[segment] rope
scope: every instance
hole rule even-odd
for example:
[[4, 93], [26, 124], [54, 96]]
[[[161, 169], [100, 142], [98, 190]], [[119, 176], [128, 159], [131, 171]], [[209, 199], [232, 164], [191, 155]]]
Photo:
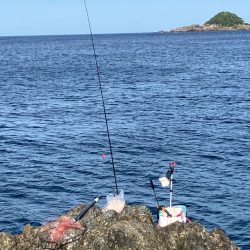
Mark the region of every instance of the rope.
[[83, 0], [86, 13], [88, 21], [89, 29], [90, 34], [91, 38], [92, 45], [95, 62], [96, 69], [98, 78], [102, 100], [103, 112], [104, 112], [106, 127], [108, 139], [109, 146], [112, 163], [112, 167], [115, 181], [116, 192], [118, 196], [118, 187], [116, 173], [113, 155], [112, 146], [110, 136], [109, 128], [108, 123], [107, 116], [104, 99], [102, 84], [101, 80], [99, 67], [97, 57], [94, 40], [92, 30], [90, 19], [86, 2], [86, 0]]

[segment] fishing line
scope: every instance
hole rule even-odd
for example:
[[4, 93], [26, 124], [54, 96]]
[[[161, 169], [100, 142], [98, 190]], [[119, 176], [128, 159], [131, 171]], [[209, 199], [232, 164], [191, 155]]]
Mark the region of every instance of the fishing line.
[[95, 61], [95, 65], [99, 83], [102, 100], [102, 103], [105, 120], [107, 133], [109, 145], [110, 152], [112, 163], [113, 172], [115, 181], [116, 190], [117, 196], [118, 194], [118, 187], [116, 173], [113, 155], [112, 146], [111, 142], [109, 129], [105, 104], [103, 92], [102, 84], [101, 80], [99, 67], [97, 57], [95, 46], [92, 29], [90, 19], [86, 2], [86, 0], [83, 0], [83, 2], [87, 17], [89, 29], [91, 40], [94, 57]]

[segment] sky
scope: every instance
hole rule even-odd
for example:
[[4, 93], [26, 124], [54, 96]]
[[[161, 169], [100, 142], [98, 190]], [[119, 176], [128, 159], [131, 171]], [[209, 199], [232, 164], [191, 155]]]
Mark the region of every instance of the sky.
[[[219, 12], [224, 11], [229, 11], [234, 13], [243, 18], [246, 22], [250, 23], [250, 0], [86, 0], [92, 25], [93, 33], [101, 34], [110, 33], [127, 33], [156, 32], [162, 30], [169, 30], [181, 26], [194, 24], [202, 24]], [[0, 36], [44, 35], [84, 34], [89, 34], [86, 14], [83, 5], [83, 0], [0, 0]]]

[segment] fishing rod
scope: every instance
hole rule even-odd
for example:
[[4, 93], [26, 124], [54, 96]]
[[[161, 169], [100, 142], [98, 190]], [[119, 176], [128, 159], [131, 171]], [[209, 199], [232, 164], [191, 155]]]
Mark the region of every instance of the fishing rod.
[[176, 165], [176, 163], [174, 162], [170, 162], [169, 165], [169, 169], [166, 174], [166, 178], [169, 180], [170, 184], [170, 203], [169, 207], [171, 208], [172, 207], [173, 193], [173, 180], [174, 182], [173, 176]]
[[99, 67], [97, 57], [95, 46], [92, 29], [90, 19], [88, 10], [86, 2], [86, 0], [83, 0], [84, 6], [86, 12], [88, 23], [91, 40], [92, 46], [95, 62], [96, 70], [98, 78], [100, 89], [102, 101], [103, 110], [105, 119], [106, 128], [108, 139], [109, 146], [112, 164], [113, 173], [115, 182], [115, 186], [117, 195], [118, 195], [118, 188], [116, 172], [113, 155], [112, 145], [111, 142], [109, 128], [108, 124], [107, 115], [104, 98], [102, 84]]
[[152, 179], [150, 179], [150, 182], [152, 190], [153, 190], [156, 202], [157, 202], [158, 208], [160, 207], [157, 196], [156, 197], [155, 187]]
[[[158, 200], [157, 195], [156, 197], [155, 187], [152, 179], [150, 179], [150, 181], [151, 187], [154, 193], [155, 198], [158, 206], [157, 209], [160, 210], [164, 208], [164, 206], [160, 206]], [[166, 210], [164, 210], [170, 218], [171, 217], [173, 216]], [[157, 212], [157, 221], [159, 219], [159, 215]]]
[[76, 216], [74, 220], [77, 222], [77, 221], [81, 220], [90, 209], [104, 196], [102, 195], [100, 195], [92, 201], [86, 208], [81, 211], [81, 213]]

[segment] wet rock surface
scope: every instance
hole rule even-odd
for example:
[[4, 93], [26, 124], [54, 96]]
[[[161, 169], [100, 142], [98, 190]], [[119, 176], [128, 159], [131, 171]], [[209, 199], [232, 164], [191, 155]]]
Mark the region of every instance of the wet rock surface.
[[[200, 224], [196, 223], [190, 224], [185, 224], [175, 223], [163, 228], [158, 228], [154, 223], [150, 212], [146, 206], [126, 206], [123, 211], [119, 214], [114, 211], [108, 211], [104, 213], [97, 207], [92, 208], [80, 222], [86, 227], [77, 237], [72, 237], [71, 241], [65, 242], [68, 244], [53, 244], [46, 242], [42, 234], [44, 227], [34, 228], [28, 225], [25, 226], [22, 234], [13, 236], [7, 233], [0, 233], [0, 250], [24, 250], [57, 249], [78, 250], [82, 249], [91, 250], [108, 250], [112, 249], [127, 250], [134, 250], [141, 249], [150, 250], [154, 249], [161, 250], [175, 250], [180, 249], [193, 250], [197, 249], [214, 250], [220, 249], [233, 250], [239, 249], [227, 236], [223, 230], [219, 229], [209, 232]], [[81, 205], [71, 210], [66, 215], [73, 218], [81, 212], [86, 205]]]

